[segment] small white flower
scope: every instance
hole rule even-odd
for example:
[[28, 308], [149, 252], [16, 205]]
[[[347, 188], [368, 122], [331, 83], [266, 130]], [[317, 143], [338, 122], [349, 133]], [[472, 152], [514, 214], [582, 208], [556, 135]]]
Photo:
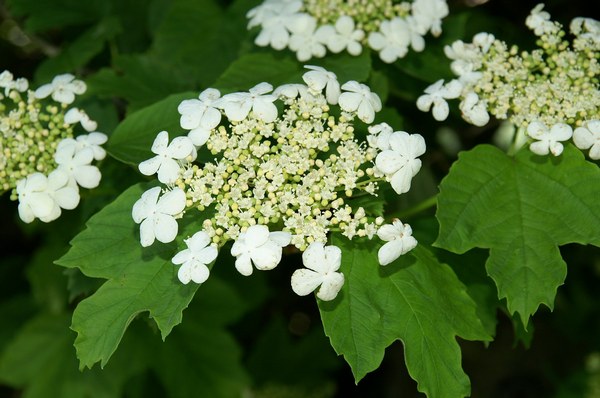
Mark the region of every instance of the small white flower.
[[378, 250], [378, 258], [380, 265], [384, 266], [394, 261], [402, 255], [410, 251], [417, 245], [417, 241], [412, 235], [412, 229], [409, 224], [403, 224], [400, 220], [395, 219], [392, 224], [382, 225], [377, 232], [379, 238], [387, 242]]
[[322, 58], [326, 53], [326, 49], [325, 45], [328, 41], [332, 31], [325, 26], [317, 27], [317, 23], [316, 19], [309, 15], [305, 15], [297, 20], [289, 27], [292, 34], [289, 41], [289, 46], [290, 50], [295, 51], [298, 60], [302, 62], [306, 61], [313, 57]]
[[553, 25], [550, 19], [550, 14], [543, 10], [545, 4], [541, 3], [533, 8], [530, 13], [525, 22], [526, 26], [533, 30], [537, 36], [541, 36], [546, 33], [550, 33], [548, 31]]
[[80, 80], [75, 80], [74, 76], [70, 74], [63, 74], [55, 76], [51, 83], [40, 86], [35, 92], [35, 97], [42, 99], [52, 95], [53, 100], [61, 103], [70, 104], [75, 100], [75, 94], [80, 95], [86, 91], [86, 84]]
[[424, 90], [425, 94], [419, 97], [417, 101], [417, 106], [419, 110], [426, 112], [433, 106], [433, 111], [432, 113], [436, 121], [443, 121], [448, 117], [449, 109], [446, 99], [451, 99], [458, 98], [462, 90], [462, 84], [457, 80], [452, 80], [445, 86], [442, 78], [435, 83], [429, 86]]
[[399, 58], [404, 57], [408, 51], [408, 47], [411, 42], [411, 29], [405, 19], [398, 17], [388, 20], [381, 21], [379, 32], [373, 32], [369, 35], [368, 40], [369, 46], [373, 49], [379, 52], [380, 58], [387, 63], [392, 63]]
[[155, 139], [151, 149], [157, 156], [141, 162], [138, 167], [141, 173], [145, 175], [152, 175], [158, 172], [158, 178], [160, 182], [167, 184], [172, 184], [177, 180], [180, 170], [180, 166], [177, 160], [182, 160], [191, 155], [195, 150], [194, 146], [190, 138], [186, 137], [176, 137], [168, 144], [169, 139], [167, 131], [161, 131]]
[[256, 13], [248, 14], [251, 19], [249, 27], [255, 26], [260, 23], [262, 29], [255, 40], [255, 44], [259, 46], [270, 46], [277, 50], [282, 50], [287, 46], [290, 41], [290, 36], [289, 32], [290, 28], [297, 20], [306, 14], [298, 13], [302, 6], [302, 1], [290, 1], [288, 2], [270, 2], [274, 6], [270, 6], [263, 10], [258, 9]]
[[177, 253], [172, 259], [172, 264], [182, 264], [178, 271], [178, 278], [182, 283], [187, 284], [191, 281], [200, 284], [206, 281], [209, 276], [209, 268], [206, 266], [216, 259], [218, 251], [215, 245], [211, 245], [211, 238], [205, 231], [200, 231], [184, 241], [188, 248]]
[[412, 15], [418, 22], [422, 34], [424, 34], [431, 29], [431, 33], [436, 37], [440, 35], [442, 31], [441, 26], [441, 20], [449, 14], [448, 6], [445, 0], [415, 0], [412, 4]]
[[389, 143], [389, 139], [393, 132], [393, 128], [386, 123], [380, 123], [380, 124], [369, 126], [368, 129], [369, 134], [367, 137], [367, 141], [370, 146], [377, 149], [381, 150], [385, 150], [390, 149]]
[[132, 211], [132, 218], [137, 224], [141, 223], [140, 228], [140, 240], [143, 247], [151, 246], [155, 239], [164, 243], [168, 243], [174, 240], [178, 231], [178, 225], [174, 216], [178, 215], [184, 210], [186, 203], [186, 197], [184, 191], [179, 188], [175, 188], [169, 191], [159, 198], [161, 191], [161, 187], [155, 187], [143, 193], [141, 198], [134, 205]]
[[409, 134], [403, 131], [393, 132], [389, 140], [390, 149], [383, 151], [377, 155], [376, 162], [376, 167], [389, 178], [393, 189], [399, 194], [406, 193], [410, 188], [412, 178], [417, 174], [421, 167], [421, 160], [417, 158], [425, 153], [426, 147], [425, 142], [422, 136], [418, 134]]
[[550, 152], [555, 156], [559, 156], [563, 151], [564, 148], [560, 141], [565, 141], [571, 138], [573, 134], [572, 128], [568, 125], [563, 123], [557, 123], [549, 130], [546, 125], [540, 122], [534, 121], [529, 124], [527, 128], [527, 132], [529, 136], [537, 141], [530, 145], [530, 150], [536, 154], [541, 155], [546, 155]]
[[88, 115], [84, 111], [77, 108], [71, 108], [66, 113], [64, 117], [65, 123], [71, 124], [80, 123], [85, 130], [89, 132], [96, 130], [98, 124], [94, 120], [90, 119]]
[[47, 192], [48, 181], [46, 176], [41, 173], [36, 172], [17, 182], [16, 190], [19, 202], [18, 209], [19, 216], [24, 222], [28, 223], [32, 222], [35, 218], [45, 218], [51, 215], [55, 204], [53, 199]]
[[302, 258], [305, 269], [299, 269], [294, 272], [291, 279], [292, 290], [297, 294], [301, 296], [306, 296], [321, 286], [317, 293], [317, 297], [324, 301], [334, 300], [344, 283], [344, 275], [338, 271], [341, 264], [341, 250], [335, 246], [325, 246], [320, 242], [313, 242], [304, 252]]
[[483, 126], [489, 122], [489, 114], [488, 114], [485, 101], [481, 100], [477, 94], [473, 92], [469, 92], [464, 98], [462, 102], [458, 106], [462, 113], [463, 119], [472, 124], [476, 126]]
[[349, 16], [343, 15], [338, 18], [335, 24], [335, 28], [330, 25], [325, 25], [330, 27], [331, 31], [328, 35], [327, 46], [333, 53], [340, 53], [346, 49], [351, 55], [358, 56], [362, 51], [362, 46], [360, 42], [364, 39], [365, 35], [364, 31], [360, 29], [355, 29], [355, 21]]
[[190, 130], [188, 136], [192, 141], [196, 147], [204, 145], [208, 139], [210, 134], [210, 130], [218, 126], [221, 120], [221, 113], [218, 108], [220, 96], [220, 92], [214, 88], [209, 88], [200, 93], [199, 99], [183, 100], [178, 107], [178, 111], [181, 115], [180, 124], [183, 129]]
[[600, 120], [590, 120], [584, 126], [576, 128], [573, 134], [573, 140], [576, 146], [580, 149], [585, 150], [589, 149], [589, 158], [596, 160], [600, 159]]
[[108, 137], [104, 134], [99, 132], [90, 132], [92, 133], [76, 136], [77, 150], [82, 150], [88, 148], [92, 151], [94, 160], [100, 160], [104, 159], [106, 155], [106, 151], [100, 146], [107, 142]]
[[356, 112], [359, 119], [366, 123], [372, 123], [376, 112], [380, 111], [382, 107], [381, 101], [377, 94], [373, 93], [368, 86], [354, 81], [350, 81], [343, 84], [341, 88], [346, 91], [339, 96], [339, 104], [342, 110], [349, 112]]
[[235, 267], [242, 275], [247, 276], [251, 275], [253, 271], [252, 264], [259, 270], [270, 270], [276, 267], [281, 260], [282, 254], [282, 248], [290, 244], [291, 236], [290, 232], [269, 232], [268, 227], [263, 225], [253, 225], [239, 235], [238, 239], [234, 243], [231, 249], [231, 254], [236, 258]]
[[256, 117], [267, 123], [273, 122], [277, 117], [277, 108], [273, 103], [278, 97], [273, 94], [269, 94], [273, 89], [271, 84], [264, 82], [256, 85], [247, 92], [237, 92], [228, 94], [223, 97], [220, 106], [224, 109], [225, 113], [229, 120], [234, 121], [243, 121], [247, 116], [251, 110]]
[[340, 89], [340, 85], [335, 74], [335, 73], [328, 71], [324, 68], [317, 66], [309, 65], [305, 65], [305, 69], [310, 69], [310, 71], [303, 74], [303, 79], [312, 92], [321, 93], [324, 88], [327, 102], [334, 105], [339, 102], [338, 101], [341, 92]]
[[4, 88], [4, 95], [8, 96], [10, 91], [10, 90], [14, 89], [20, 92], [24, 92], [27, 91], [29, 85], [28, 80], [24, 78], [19, 78], [13, 81], [13, 77], [12, 73], [5, 69], [0, 75], [0, 88]]
[[78, 188], [73, 186], [69, 185], [69, 176], [60, 169], [56, 169], [49, 174], [47, 187], [46, 191], [54, 201], [54, 206], [53, 210], [49, 216], [40, 219], [44, 222], [49, 222], [58, 218], [61, 214], [61, 208], [69, 210], [76, 208], [79, 203], [80, 199]]
[[60, 142], [54, 155], [55, 162], [57, 163], [59, 169], [66, 173], [69, 177], [69, 185], [73, 187], [77, 185], [90, 189], [98, 186], [101, 179], [101, 174], [99, 170], [96, 166], [90, 165], [94, 159], [94, 152], [90, 148], [78, 150], [76, 141], [71, 139], [65, 139]]
[[496, 37], [492, 34], [485, 32], [480, 32], [473, 37], [473, 43], [481, 49], [482, 53], [487, 53], [494, 42]]
[[290, 99], [299, 97], [306, 98], [310, 95], [308, 91], [308, 87], [302, 84], [285, 84], [278, 87], [273, 91], [273, 95], [279, 97], [290, 98]]

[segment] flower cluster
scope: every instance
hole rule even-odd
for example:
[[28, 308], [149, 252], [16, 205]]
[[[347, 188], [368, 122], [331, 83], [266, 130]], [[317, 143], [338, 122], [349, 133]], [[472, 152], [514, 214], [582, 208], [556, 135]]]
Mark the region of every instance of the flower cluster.
[[430, 32], [436, 37], [441, 34], [441, 21], [449, 12], [446, 0], [416, 0], [412, 3], [408, 2], [395, 3], [391, 0], [265, 0], [262, 4], [250, 10], [247, 14], [249, 20], [248, 29], [260, 26], [260, 32], [254, 42], [259, 46], [270, 46], [278, 51], [287, 48], [295, 52], [299, 61], [306, 61], [313, 57], [323, 57], [328, 50], [334, 53], [345, 51], [355, 56], [361, 54], [363, 46], [368, 46], [379, 53], [381, 59], [388, 64], [400, 58], [404, 57], [410, 46], [415, 51], [422, 51], [426, 45], [423, 36]]
[[566, 33], [560, 24], [550, 20], [550, 16], [539, 3], [531, 12], [525, 23], [538, 37], [537, 48], [532, 51], [519, 51], [516, 46], [510, 46], [487, 33], [480, 33], [474, 36], [472, 43], [457, 41], [445, 48], [446, 56], [452, 60], [451, 69], [458, 78], [445, 83], [441, 80], [428, 87], [417, 102], [417, 107], [424, 112], [432, 109], [435, 120], [445, 120], [449, 111], [446, 99], [461, 98], [459, 107], [463, 118], [468, 122], [478, 126], [486, 125], [492, 115], [499, 119], [507, 119], [518, 128], [523, 130], [534, 142], [529, 146], [533, 152], [540, 155], [551, 153], [556, 156], [563, 152], [563, 142], [572, 138], [576, 146], [583, 150], [589, 149], [589, 158], [600, 159], [600, 92], [598, 88], [600, 36], [600, 22], [587, 18], [575, 18], [570, 25], [570, 31], [573, 36], [572, 44], [565, 40]]
[[[59, 217], [62, 209], [74, 209], [80, 201], [79, 187], [94, 188], [99, 184], [101, 174], [97, 167], [92, 165], [93, 160], [102, 160], [106, 154], [101, 145], [107, 141], [106, 135], [96, 132], [97, 124], [84, 111], [74, 107], [68, 109], [75, 99], [75, 95], [83, 94], [86, 89], [85, 83], [76, 79], [70, 74], [56, 76], [50, 84], [43, 85], [34, 91], [30, 90], [28, 80], [21, 78], [15, 80], [11, 72], [5, 71], [0, 74], [0, 88], [4, 89], [0, 94], [0, 192], [11, 191], [11, 199], [19, 201], [18, 211], [21, 219], [28, 223], [37, 218], [44, 222], [50, 222]], [[88, 133], [75, 137], [74, 133], [77, 123]], [[43, 99], [50, 96], [52, 101]]]
[[[378, 236], [387, 243], [380, 249], [380, 263], [385, 266], [417, 245], [409, 225], [397, 221], [392, 225], [383, 225], [384, 219], [371, 214], [353, 202], [359, 196], [377, 196], [380, 184], [387, 181], [399, 195], [408, 191], [413, 177], [422, 166], [419, 158], [425, 151], [425, 143], [421, 135], [395, 131], [385, 123], [370, 125], [381, 108], [381, 100], [365, 85], [352, 80], [340, 85], [335, 74], [320, 67], [307, 66], [308, 71], [303, 76], [304, 84], [287, 84], [274, 89], [269, 83], [261, 83], [247, 91], [223, 95], [213, 87], [203, 91], [197, 99], [184, 100], [178, 107], [181, 126], [190, 133], [169, 140], [167, 131], [160, 132], [152, 145], [153, 157], [141, 163], [138, 169], [145, 175], [156, 174], [165, 187], [150, 188], [133, 206], [132, 217], [140, 225], [141, 246], [149, 246], [156, 240], [165, 243], [173, 241], [178, 233], [178, 220], [187, 212], [197, 211], [213, 216], [202, 221], [202, 230], [185, 240], [187, 248], [173, 258], [173, 264], [182, 264], [178, 275], [181, 282], [203, 283], [209, 275], [208, 264], [215, 260], [217, 251], [232, 239], [231, 255], [236, 258], [235, 267], [243, 275], [251, 275], [254, 269], [267, 270], [275, 268], [281, 260], [283, 248], [291, 244], [303, 252], [304, 269], [296, 271], [292, 278], [292, 289], [303, 296], [321, 286], [317, 296], [324, 300], [333, 300], [345, 280], [338, 271], [341, 263], [340, 248], [326, 245], [329, 232], [336, 232], [348, 238]], [[357, 119], [368, 125], [367, 142], [359, 142], [355, 133]], [[205, 146], [214, 159], [199, 159], [197, 150]]]

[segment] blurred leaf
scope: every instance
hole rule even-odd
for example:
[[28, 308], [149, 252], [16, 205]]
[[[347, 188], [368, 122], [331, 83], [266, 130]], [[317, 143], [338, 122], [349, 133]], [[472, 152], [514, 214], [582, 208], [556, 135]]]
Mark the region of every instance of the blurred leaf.
[[0, 301], [0, 319], [2, 319], [2, 326], [0, 329], [0, 353], [4, 349], [5, 345], [12, 339], [14, 335], [19, 329], [34, 313], [36, 309], [34, 301], [30, 295], [22, 294], [20, 295], [11, 297]]
[[60, 28], [75, 25], [85, 25], [100, 20], [107, 12], [110, 6], [110, 2], [105, 0], [90, 0], [86, 1], [74, 0], [56, 0], [50, 1], [28, 0], [8, 0], [13, 15], [26, 17], [26, 28], [30, 31], [37, 32], [54, 28]]
[[33, 297], [40, 306], [45, 307], [47, 311], [54, 313], [62, 312], [66, 308], [67, 300], [67, 293], [65, 288], [67, 281], [63, 273], [63, 269], [54, 265], [53, 260], [65, 253], [66, 249], [63, 245], [49, 243], [44, 246], [37, 248], [27, 270], [27, 275], [30, 282]]
[[437, 215], [440, 225], [440, 233], [436, 245], [456, 253], [462, 253], [475, 247], [490, 248], [490, 255], [486, 265], [487, 272], [496, 283], [500, 300], [506, 297], [510, 314], [518, 313], [525, 325], [541, 303], [552, 309], [557, 287], [563, 283], [566, 275], [566, 266], [557, 247], [568, 243], [592, 244], [600, 247], [600, 205], [597, 188], [600, 184], [600, 171], [597, 166], [586, 161], [580, 150], [568, 145], [560, 158], [536, 156], [525, 147], [513, 159], [496, 148], [488, 145], [481, 145], [470, 151], [461, 153], [440, 187]]
[[359, 244], [334, 236], [331, 243], [343, 249], [341, 270], [347, 279], [336, 300], [329, 302], [318, 301], [326, 333], [337, 353], [344, 356], [351, 367], [357, 381], [379, 366], [383, 358], [385, 348], [396, 340], [403, 341], [406, 362], [409, 373], [418, 383], [418, 389], [431, 397], [461, 397], [470, 395], [470, 382], [461, 367], [461, 355], [456, 336], [469, 340], [490, 340], [477, 317], [475, 304], [467, 294], [464, 286], [448, 266], [438, 262], [422, 244], [386, 267], [379, 266], [377, 259], [377, 245], [372, 241], [364, 241]]
[[308, 64], [321, 66], [328, 70], [333, 72], [337, 75], [338, 81], [342, 84], [349, 80], [366, 81], [370, 74], [371, 70], [371, 55], [369, 49], [365, 49], [359, 56], [353, 56], [346, 53], [334, 54], [329, 54], [322, 59], [311, 59]]

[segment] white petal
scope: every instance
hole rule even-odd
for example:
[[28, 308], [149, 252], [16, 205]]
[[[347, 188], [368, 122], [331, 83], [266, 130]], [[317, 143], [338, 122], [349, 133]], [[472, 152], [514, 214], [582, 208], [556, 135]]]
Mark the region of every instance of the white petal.
[[270, 270], [274, 268], [278, 265], [281, 260], [282, 254], [282, 249], [273, 242], [268, 242], [260, 247], [253, 249], [250, 255], [253, 262], [257, 269], [262, 270]]
[[576, 146], [580, 149], [588, 149], [594, 144], [596, 140], [592, 134], [587, 128], [583, 127], [579, 127], [574, 130], [573, 136], [573, 140]]
[[433, 102], [433, 97], [429, 94], [425, 94], [420, 96], [417, 100], [416, 104], [418, 109], [424, 112], [428, 112], [430, 109]]
[[398, 238], [400, 232], [396, 226], [388, 224], [382, 226], [378, 229], [377, 234], [379, 238], [385, 241], [391, 241]]
[[70, 104], [75, 100], [75, 96], [73, 92], [69, 90], [62, 88], [58, 88], [53, 91], [52, 95], [52, 99], [53, 99], [58, 102], [65, 104]]
[[154, 220], [150, 218], [147, 218], [141, 222], [140, 227], [140, 241], [142, 246], [145, 247], [151, 246], [155, 239], [154, 226]]
[[158, 156], [156, 156], [152, 158], [144, 161], [139, 164], [138, 167], [139, 171], [143, 174], [149, 176], [155, 174], [158, 170], [161, 165], [161, 163], [162, 159]]
[[548, 142], [542, 141], [536, 141], [530, 145], [530, 150], [534, 153], [541, 156], [546, 155], [549, 153], [549, 146]]
[[372, 123], [374, 119], [375, 113], [374, 109], [371, 103], [367, 101], [363, 100], [360, 104], [357, 113], [359, 119], [368, 124]]
[[548, 130], [546, 126], [543, 123], [534, 121], [529, 124], [527, 128], [527, 132], [529, 136], [535, 139], [540, 139], [542, 135], [544, 135]]
[[334, 105], [338, 103], [340, 94], [341, 93], [340, 88], [340, 86], [337, 80], [329, 80], [329, 82], [326, 87], [326, 98], [328, 102], [328, 103]]
[[28, 204], [23, 203], [19, 203], [18, 208], [19, 217], [20, 217], [23, 222], [27, 223], [31, 223], [35, 218], [35, 217], [31, 208]]
[[200, 127], [189, 131], [188, 136], [192, 142], [194, 146], [199, 147], [203, 145], [207, 142], [209, 138], [211, 133], [211, 129], [206, 129], [202, 127]]
[[99, 185], [101, 178], [101, 174], [99, 170], [96, 166], [87, 165], [78, 166], [73, 172], [73, 175], [78, 185], [90, 189], [97, 187]]
[[183, 250], [178, 252], [170, 261], [174, 264], [182, 264], [190, 260], [191, 256], [191, 250], [189, 249], [185, 249]]
[[402, 253], [403, 244], [401, 239], [396, 239], [386, 243], [379, 249], [378, 254], [378, 260], [380, 265], [384, 266], [394, 261], [399, 258]]
[[433, 111], [432, 113], [435, 120], [439, 121], [443, 121], [448, 117], [449, 111], [449, 107], [447, 103], [444, 99], [440, 98], [437, 98], [434, 102]]
[[220, 111], [214, 108], [210, 107], [206, 109], [206, 110], [201, 120], [201, 126], [206, 129], [210, 129], [214, 128], [219, 125], [222, 116]]
[[190, 155], [194, 148], [191, 139], [186, 136], [181, 137], [177, 137], [172, 140], [168, 147], [166, 152], [168, 156], [174, 159], [183, 159]]
[[178, 273], [178, 278], [183, 284], [187, 284], [191, 281], [192, 277], [192, 267], [191, 263], [186, 263], [179, 268]]
[[36, 90], [34, 94], [36, 98], [42, 99], [47, 97], [53, 92], [53, 88], [52, 84], [46, 84], [41, 86], [37, 89]]
[[179, 176], [180, 171], [181, 169], [179, 164], [175, 160], [171, 159], [162, 159], [160, 166], [158, 170], [158, 180], [165, 184], [171, 184], [175, 182]]
[[190, 238], [186, 242], [187, 245], [192, 252], [197, 253], [209, 245], [211, 241], [210, 236], [206, 232], [202, 231], [198, 231]]
[[65, 187], [56, 191], [54, 195], [56, 202], [61, 208], [69, 210], [75, 209], [78, 205], [80, 200], [80, 196], [78, 190], [72, 187]]
[[208, 264], [212, 262], [217, 258], [218, 254], [218, 250], [215, 246], [211, 245], [206, 247], [200, 251], [198, 255], [196, 256], [198, 260], [204, 264]]
[[238, 271], [244, 276], [248, 276], [252, 274], [253, 270], [251, 262], [250, 257], [247, 253], [237, 257], [235, 262], [235, 266]]
[[337, 272], [328, 275], [325, 277], [319, 290], [317, 293], [318, 298], [324, 301], [330, 301], [334, 299], [337, 295], [339, 291], [342, 287], [344, 283], [344, 277], [342, 273], [337, 273]]
[[293, 272], [291, 279], [291, 286], [293, 291], [300, 296], [305, 296], [309, 294], [315, 290], [323, 281], [324, 277], [320, 274], [311, 270], [307, 269], [300, 269]]
[[158, 214], [155, 216], [154, 233], [157, 240], [163, 243], [167, 243], [172, 242], [176, 238], [178, 230], [178, 225], [176, 220], [171, 216], [163, 214]]
[[563, 141], [567, 140], [571, 138], [573, 133], [572, 127], [564, 123], [556, 123], [550, 130], [550, 136], [555, 140], [559, 141]]
[[274, 232], [270, 232], [269, 235], [269, 240], [270, 240], [278, 244], [279, 246], [284, 247], [289, 245], [291, 241], [291, 233], [289, 232], [280, 231], [276, 231]]
[[164, 131], [159, 132], [159, 133], [155, 139], [151, 148], [152, 152], [156, 154], [161, 154], [165, 151], [166, 151], [169, 139], [168, 134], [168, 132]]
[[377, 51], [381, 50], [386, 46], [387, 42], [386, 38], [380, 33], [378, 32], [373, 32], [369, 35], [368, 39], [368, 43], [371, 48]]
[[185, 209], [186, 199], [184, 191], [178, 187], [166, 193], [158, 200], [157, 205], [157, 210], [162, 213], [172, 215], [176, 215], [180, 213]]
[[394, 174], [391, 179], [390, 183], [395, 192], [399, 194], [405, 193], [409, 191], [410, 189], [412, 177], [413, 177], [412, 172], [408, 167], [403, 167]]
[[302, 256], [302, 260], [305, 267], [321, 273], [325, 273], [327, 268], [325, 261], [325, 253], [324, 244], [320, 242], [312, 242], [304, 252]]
[[208, 279], [210, 272], [208, 268], [205, 264], [199, 263], [194, 263], [194, 266], [192, 267], [191, 278], [194, 282], [199, 284], [203, 283]]
[[350, 92], [343, 92], [339, 97], [338, 101], [340, 106], [343, 110], [348, 112], [352, 112], [356, 111], [363, 100], [363, 98], [361, 94], [354, 93]]
[[273, 122], [277, 117], [277, 107], [271, 102], [266, 101], [259, 98], [257, 98], [254, 102], [252, 109], [255, 115], [260, 119], [267, 123]]
[[390, 150], [385, 150], [377, 155], [376, 160], [376, 167], [380, 170], [385, 174], [390, 174], [394, 173], [402, 167], [407, 163], [407, 159], [399, 154], [398, 152]]
[[325, 72], [315, 70], [311, 70], [311, 71], [304, 73], [303, 78], [304, 82], [313, 90], [318, 91], [322, 91], [326, 86], [329, 79], [328, 78]]
[[326, 260], [324, 265], [326, 266], [325, 272], [333, 272], [338, 270], [341, 264], [341, 259], [342, 253], [340, 248], [335, 246], [330, 245], [325, 247], [325, 260]]

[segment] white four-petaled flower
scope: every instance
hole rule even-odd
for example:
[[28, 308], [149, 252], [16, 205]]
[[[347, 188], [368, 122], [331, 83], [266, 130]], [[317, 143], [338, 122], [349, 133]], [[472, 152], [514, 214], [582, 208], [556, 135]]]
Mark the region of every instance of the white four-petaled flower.
[[188, 136], [196, 147], [204, 145], [208, 139], [210, 134], [210, 130], [218, 126], [221, 120], [221, 113], [218, 108], [220, 96], [220, 92], [213, 88], [208, 88], [199, 94], [199, 99], [183, 100], [178, 107], [178, 111], [181, 115], [180, 122], [181, 127], [189, 131]]
[[78, 149], [77, 141], [72, 139], [64, 139], [59, 144], [54, 155], [54, 159], [58, 166], [56, 170], [61, 170], [67, 174], [69, 179], [69, 185], [73, 187], [77, 185], [90, 189], [98, 186], [101, 179], [101, 174], [98, 168], [90, 164], [94, 159], [94, 150], [89, 148]]
[[155, 239], [164, 243], [168, 243], [174, 240], [177, 234], [178, 226], [175, 216], [179, 215], [184, 210], [186, 203], [186, 197], [184, 191], [177, 187], [172, 190], [167, 192], [159, 198], [161, 191], [161, 187], [155, 187], [143, 193], [141, 198], [134, 205], [132, 211], [132, 218], [137, 224], [141, 223], [140, 228], [140, 240], [143, 247], [151, 246]]
[[327, 40], [327, 47], [334, 53], [339, 53], [345, 50], [352, 55], [357, 56], [362, 52], [362, 48], [361, 41], [364, 39], [365, 35], [364, 31], [360, 29], [355, 29], [355, 23], [353, 18], [346, 15], [342, 15], [337, 20], [334, 26], [330, 25], [324, 25], [324, 28], [330, 32], [326, 32]]
[[457, 98], [460, 96], [462, 89], [462, 84], [457, 80], [452, 80], [445, 86], [442, 78], [435, 83], [429, 86], [424, 90], [425, 94], [421, 96], [417, 99], [417, 106], [419, 110], [426, 112], [433, 106], [432, 114], [437, 121], [443, 121], [448, 117], [449, 109], [446, 99], [452, 99]]
[[378, 250], [378, 258], [380, 265], [384, 266], [396, 260], [397, 258], [413, 249], [417, 244], [417, 240], [412, 235], [412, 229], [409, 224], [403, 224], [400, 220], [395, 219], [392, 224], [382, 225], [377, 232], [379, 238], [387, 242]]
[[596, 160], [600, 159], [600, 120], [590, 120], [583, 126], [576, 128], [573, 134], [573, 140], [576, 146], [580, 149], [585, 150], [589, 149], [589, 158]]
[[572, 128], [568, 125], [563, 123], [556, 123], [549, 130], [545, 124], [537, 121], [534, 121], [529, 124], [527, 128], [527, 133], [532, 139], [538, 140], [530, 145], [530, 150], [536, 154], [541, 155], [546, 155], [550, 152], [555, 156], [559, 156], [563, 151], [564, 148], [560, 141], [565, 141], [571, 138], [573, 134]]
[[393, 132], [393, 128], [386, 123], [380, 123], [380, 124], [369, 126], [368, 129], [369, 134], [367, 137], [367, 141], [370, 146], [379, 150], [385, 150], [390, 149], [389, 143], [389, 139]]
[[51, 95], [53, 100], [61, 103], [70, 104], [75, 100], [75, 94], [79, 95], [84, 93], [86, 90], [86, 84], [80, 80], [76, 80], [72, 74], [63, 74], [55, 76], [51, 83], [40, 86], [35, 92], [35, 97], [42, 99]]
[[273, 89], [272, 85], [263, 81], [250, 89], [249, 92], [237, 92], [228, 94], [223, 97], [219, 106], [223, 108], [228, 119], [232, 121], [241, 121], [246, 118], [251, 110], [257, 118], [262, 120], [267, 123], [273, 122], [277, 117], [277, 108], [273, 103], [278, 97], [273, 94], [269, 94]]
[[478, 95], [473, 92], [469, 92], [464, 98], [462, 102], [459, 105], [459, 109], [461, 110], [463, 118], [468, 122], [476, 126], [483, 126], [489, 122], [490, 117], [487, 111], [486, 102], [480, 99]]
[[182, 283], [187, 284], [191, 281], [200, 284], [206, 281], [209, 276], [209, 268], [206, 266], [216, 259], [218, 251], [215, 245], [211, 245], [211, 238], [205, 231], [200, 231], [184, 241], [188, 248], [177, 253], [172, 259], [172, 264], [182, 264], [178, 271], [178, 278]]
[[324, 88], [325, 90], [325, 95], [329, 104], [337, 104], [341, 92], [339, 83], [336, 76], [333, 72], [328, 71], [324, 68], [317, 66], [309, 65], [305, 65], [305, 69], [310, 69], [310, 71], [303, 74], [303, 79], [312, 92], [321, 93]]
[[70, 108], [65, 114], [64, 119], [65, 123], [72, 124], [80, 123], [85, 130], [89, 132], [96, 130], [98, 124], [94, 120], [90, 119], [88, 115], [84, 111], [77, 108]]
[[372, 92], [369, 87], [364, 84], [359, 83], [355, 81], [348, 81], [341, 86], [341, 90], [347, 90], [339, 96], [339, 104], [341, 109], [347, 112], [356, 112], [359, 119], [366, 123], [372, 123], [376, 113], [382, 109], [382, 104], [378, 95]]
[[401, 131], [397, 131], [392, 134], [389, 139], [390, 149], [383, 151], [376, 156], [376, 167], [387, 176], [395, 192], [399, 194], [406, 193], [410, 188], [412, 178], [417, 174], [421, 167], [421, 160], [417, 158], [425, 153], [426, 147], [425, 142], [422, 136], [418, 134], [411, 134]]
[[138, 167], [141, 173], [145, 175], [151, 175], [158, 172], [158, 178], [160, 182], [167, 184], [172, 184], [177, 180], [180, 170], [180, 166], [177, 160], [182, 160], [191, 155], [196, 151], [190, 137], [176, 137], [168, 144], [169, 139], [167, 131], [161, 131], [155, 139], [151, 149], [157, 156], [141, 162]]
[[238, 239], [234, 243], [231, 249], [231, 254], [236, 258], [235, 267], [241, 274], [247, 276], [251, 275], [253, 270], [252, 263], [259, 270], [270, 270], [276, 267], [281, 260], [282, 254], [282, 248], [290, 244], [291, 238], [291, 233], [282, 231], [274, 232], [269, 232], [268, 227], [264, 225], [253, 225], [239, 235]]
[[324, 244], [319, 242], [313, 242], [303, 253], [302, 258], [305, 269], [299, 269], [294, 272], [291, 279], [292, 290], [297, 294], [301, 296], [308, 295], [320, 286], [317, 296], [320, 300], [328, 301], [333, 300], [337, 295], [344, 283], [344, 275], [338, 271], [341, 264], [341, 250], [335, 246], [324, 246]]
[[369, 46], [373, 49], [379, 52], [380, 58], [387, 63], [392, 63], [398, 59], [404, 57], [408, 51], [408, 47], [411, 42], [411, 28], [405, 19], [400, 17], [396, 17], [390, 20], [385, 20], [380, 23], [380, 32], [373, 32], [369, 35], [368, 40]]

